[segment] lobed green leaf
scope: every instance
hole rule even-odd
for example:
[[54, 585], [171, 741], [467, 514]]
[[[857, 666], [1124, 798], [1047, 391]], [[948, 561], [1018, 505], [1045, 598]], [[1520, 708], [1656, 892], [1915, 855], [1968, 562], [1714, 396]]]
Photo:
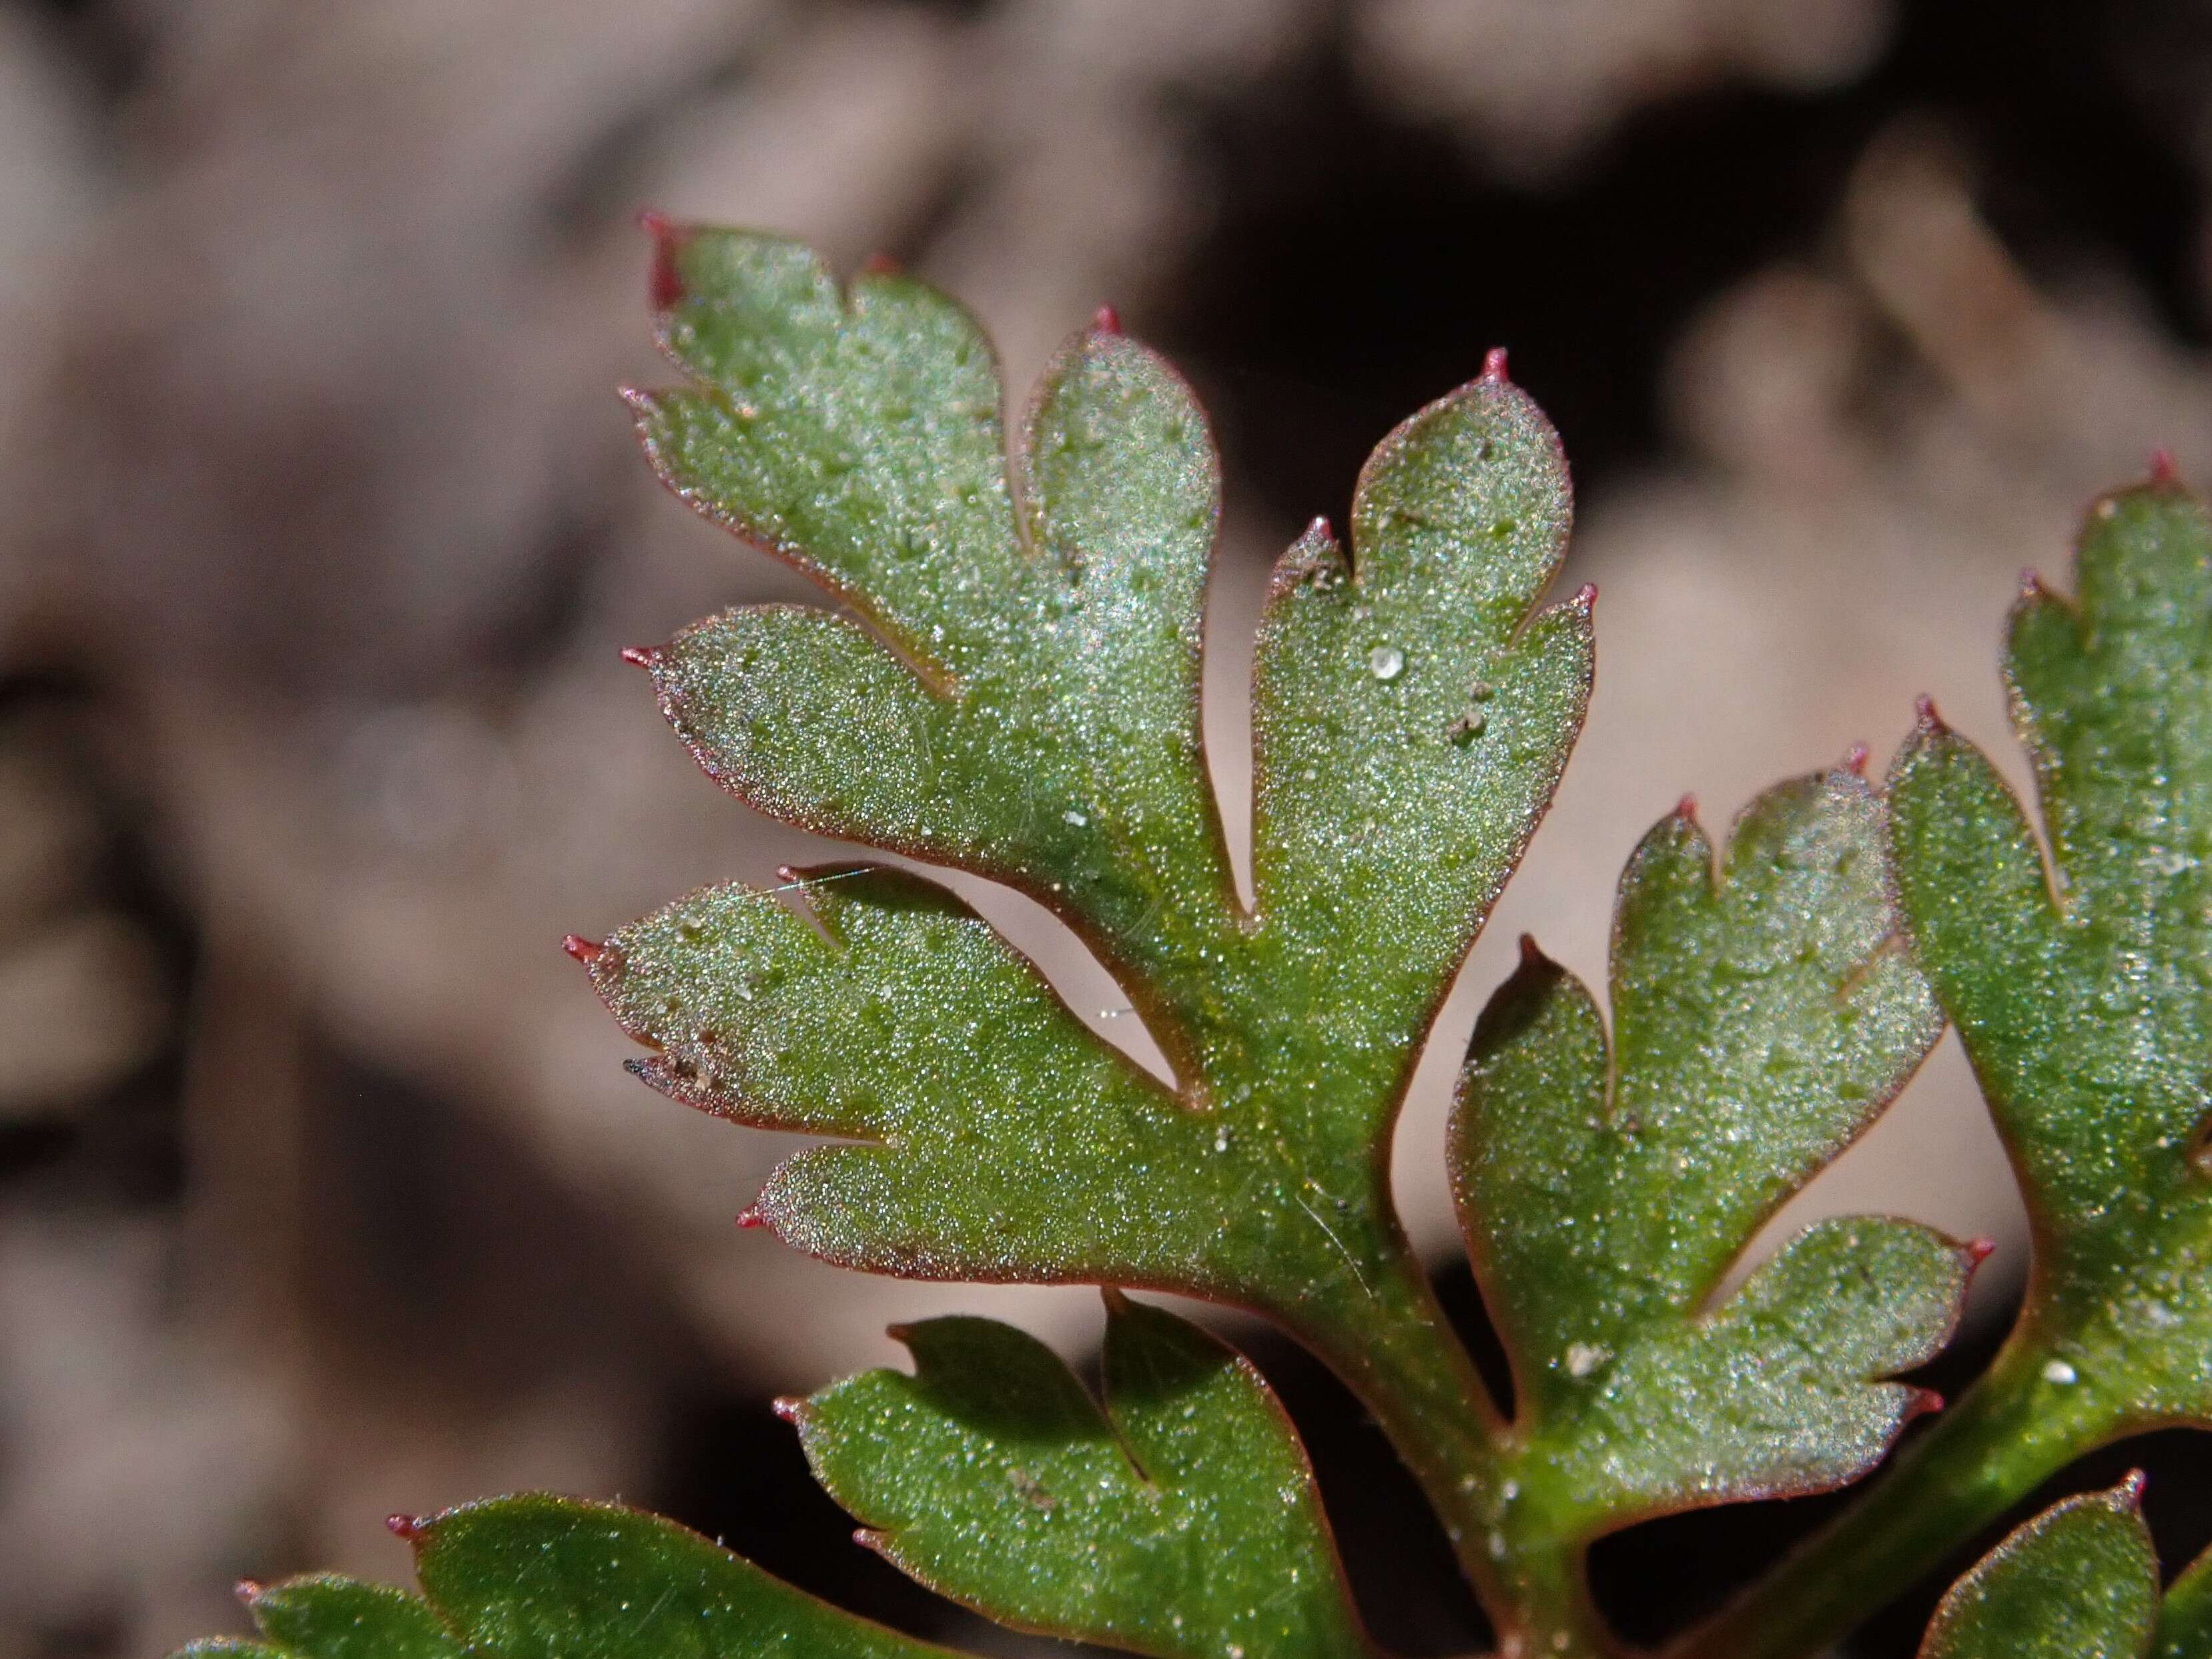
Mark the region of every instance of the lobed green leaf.
[[865, 1539], [920, 1582], [1018, 1628], [1178, 1659], [1246, 1654], [1255, 1659], [1333, 1658], [1370, 1651], [1349, 1596], [1304, 1455], [1286, 1418], [1250, 1364], [1184, 1321], [1109, 1295], [1103, 1413], [1056, 1356], [1018, 1330], [981, 1318], [942, 1318], [897, 1332], [915, 1356], [915, 1374], [874, 1370], [821, 1392], [794, 1412], [810, 1460], [826, 1489], [866, 1524]]
[[2111, 496], [2094, 512], [2081, 547], [2079, 603], [2069, 605], [2030, 580], [2014, 613], [2007, 665], [2019, 730], [2033, 758], [2054, 857], [2049, 876], [2027, 817], [1985, 757], [1928, 711], [1897, 761], [1892, 790], [1899, 887], [1917, 950], [1963, 1039], [2021, 1179], [2034, 1224], [2037, 1268], [2022, 1328], [2050, 1358], [2042, 1372], [2051, 1411], [2096, 1424], [2095, 1438], [2153, 1424], [2212, 1419], [2212, 1185], [2198, 1157], [2212, 1103], [2212, 529], [2200, 504], [2169, 480]]
[[1378, 1057], [1382, 1098], [1549, 802], [1586, 709], [1592, 674], [1591, 589], [1540, 615], [1534, 609], [1564, 556], [1571, 514], [1571, 493], [1558, 438], [1539, 409], [1493, 362], [1492, 372], [1417, 413], [1384, 440], [1364, 470], [1354, 500], [1349, 558], [1321, 521], [1278, 564], [1261, 626], [1254, 679], [1254, 878], [1261, 939], [1276, 998], [1290, 1006], [1328, 1006], [1328, 1021], [1279, 1034], [1304, 1063], [1352, 1070], [1363, 1052]]
[[1050, 367], [1028, 416], [1021, 467], [1010, 468], [992, 353], [970, 318], [946, 298], [903, 276], [864, 274], [844, 293], [813, 255], [789, 242], [742, 233], [664, 228], [659, 336], [693, 385], [635, 398], [648, 457], [690, 504], [817, 577], [876, 631], [783, 606], [741, 610], [698, 625], [647, 659], [668, 715], [712, 776], [759, 808], [830, 835], [983, 871], [1022, 885], [1074, 921], [1111, 959], [1183, 981], [1233, 921], [1235, 903], [1199, 746], [1199, 656], [1206, 576], [1218, 514], [1218, 464], [1196, 402], [1164, 362], [1106, 322], [1077, 336]]
[[1925, 1229], [1890, 1220], [1826, 1223], [1808, 1231], [1717, 1308], [1710, 1306], [1729, 1267], [1766, 1218], [1868, 1125], [1902, 1085], [1941, 1030], [1929, 988], [1899, 949], [1882, 854], [1882, 803], [1853, 769], [1780, 785], [1745, 811], [1723, 862], [1685, 805], [1649, 834], [1624, 872], [1613, 934], [1611, 1045], [1589, 992], [1534, 948], [1479, 1021], [1453, 1116], [1449, 1161], [1471, 1255], [1513, 1366], [1528, 1500], [1548, 1510], [1546, 1524], [1583, 1538], [1645, 1515], [1702, 1504], [1821, 1489], [1863, 1474], [1921, 1403], [1915, 1390], [1879, 1380], [1926, 1359], [1948, 1339], [1973, 1255]]
[[795, 876], [812, 921], [768, 894], [735, 886], [707, 890], [615, 934], [590, 963], [595, 983], [623, 1027], [658, 1051], [633, 1068], [665, 1093], [738, 1121], [862, 1141], [811, 1148], [787, 1161], [759, 1196], [757, 1212], [793, 1243], [844, 1264], [933, 1278], [1223, 1285], [1224, 1256], [1266, 1250], [1250, 1231], [1266, 1222], [1235, 1200], [1247, 1175], [1218, 1143], [1219, 1130], [1077, 1021], [1036, 972], [990, 926], [942, 889], [890, 869], [844, 868]]

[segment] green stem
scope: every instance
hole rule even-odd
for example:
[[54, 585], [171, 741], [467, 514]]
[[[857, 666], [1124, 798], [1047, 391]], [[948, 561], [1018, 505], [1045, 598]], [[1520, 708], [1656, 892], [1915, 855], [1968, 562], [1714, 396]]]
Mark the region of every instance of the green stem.
[[1799, 1659], [1825, 1650], [2068, 1463], [2111, 1437], [2112, 1413], [2085, 1389], [2070, 1413], [2054, 1412], [2053, 1389], [2041, 1374], [2053, 1350], [2048, 1341], [2023, 1326], [1974, 1388], [1876, 1480], [1853, 1509], [1807, 1541], [1712, 1620], [1668, 1644], [1664, 1659]]
[[1500, 1487], [1512, 1432], [1499, 1419], [1490, 1395], [1411, 1253], [1401, 1246], [1395, 1260], [1376, 1263], [1369, 1273], [1370, 1294], [1363, 1302], [1286, 1312], [1285, 1321], [1361, 1399], [1423, 1487], [1498, 1634], [1501, 1655], [1589, 1659], [1616, 1651], [1587, 1595], [1580, 1549], [1565, 1545], [1528, 1546], [1502, 1523], [1505, 1504]]

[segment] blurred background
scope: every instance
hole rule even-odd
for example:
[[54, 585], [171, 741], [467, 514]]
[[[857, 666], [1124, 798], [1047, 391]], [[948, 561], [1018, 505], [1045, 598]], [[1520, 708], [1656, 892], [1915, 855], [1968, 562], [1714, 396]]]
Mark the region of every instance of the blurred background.
[[[664, 376], [647, 340], [641, 207], [796, 233], [848, 267], [880, 251], [963, 295], [998, 336], [1015, 391], [1102, 301], [1188, 368], [1216, 418], [1229, 487], [1206, 717], [1231, 829], [1245, 817], [1249, 638], [1268, 559], [1316, 512], [1341, 519], [1366, 448], [1502, 343], [1574, 457], [1582, 518], [1567, 581], [1599, 581], [1600, 684], [1580, 757], [1431, 1045], [1398, 1150], [1401, 1197], [1449, 1298], [1475, 1319], [1437, 1160], [1445, 1086], [1475, 1012], [1526, 927], [1584, 975], [1601, 974], [1612, 883], [1635, 837], [1687, 788], [1717, 827], [1764, 783], [1899, 739], [1918, 690], [2014, 768], [1995, 667], [2001, 617], [2023, 565], [2058, 575], [2083, 503], [2166, 446], [2200, 479], [2212, 468], [2212, 8], [2183, 0], [635, 0], [0, 1], [0, 1659], [149, 1659], [190, 1634], [240, 1627], [229, 1581], [319, 1565], [403, 1577], [380, 1516], [527, 1485], [666, 1508], [817, 1589], [983, 1651], [1035, 1651], [944, 1612], [846, 1539], [766, 1401], [894, 1355], [887, 1320], [965, 1308], [1018, 1318], [1080, 1359], [1099, 1324], [1091, 1294], [900, 1285], [835, 1273], [730, 1224], [787, 1143], [684, 1114], [622, 1075], [625, 1044], [559, 951], [708, 880], [755, 878], [823, 849], [741, 811], [697, 775], [616, 652], [732, 602], [801, 590], [665, 496], [635, 454], [616, 384]], [[1875, 1207], [2001, 1240], [1948, 1377], [1969, 1372], [2018, 1295], [2023, 1220], [1950, 1041], [1887, 1120], [1777, 1223]], [[1340, 1392], [1279, 1344], [1243, 1331], [1304, 1418], [1377, 1633], [1409, 1655], [1464, 1651], [1481, 1627], [1412, 1487]], [[1673, 1629], [1820, 1513], [1814, 1501], [1642, 1528], [1599, 1552], [1599, 1592], [1632, 1635]], [[2152, 1520], [2176, 1559], [2212, 1536], [2212, 1461], [2172, 1436], [2150, 1445]], [[1115, 1041], [1115, 988], [1036, 908], [963, 883]], [[1877, 1622], [1859, 1652], [1909, 1653], [1925, 1600]]]

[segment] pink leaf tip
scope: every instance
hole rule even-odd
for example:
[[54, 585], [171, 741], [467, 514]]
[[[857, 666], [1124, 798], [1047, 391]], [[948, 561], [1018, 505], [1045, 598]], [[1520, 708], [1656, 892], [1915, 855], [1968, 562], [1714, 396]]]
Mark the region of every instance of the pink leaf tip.
[[623, 647], [619, 653], [623, 662], [649, 671], [655, 666], [659, 658], [659, 652], [653, 647], [632, 646]]
[[1915, 698], [1916, 716], [1923, 730], [1931, 733], [1947, 732], [1949, 728], [1940, 714], [1931, 697], [1924, 692]]
[[2170, 450], [2162, 447], [2154, 450], [2149, 462], [2149, 476], [2152, 484], [2162, 487], [2169, 487], [2178, 483], [2179, 474], [2174, 457]]
[[1698, 799], [1693, 793], [1686, 793], [1680, 797], [1673, 811], [1673, 817], [1688, 823], [1694, 823], [1698, 811]]
[[2138, 1505], [2146, 1484], [2145, 1472], [2139, 1468], [2130, 1471], [2118, 1484], [2115, 1492], [2124, 1501], [2131, 1505]]
[[1970, 1268], [1978, 1267], [1995, 1254], [1997, 1249], [1996, 1241], [1984, 1235], [1967, 1242], [1963, 1249], [1968, 1259]]
[[1862, 742], [1853, 744], [1847, 751], [1843, 763], [1844, 769], [1861, 777], [1864, 777], [1869, 756], [1868, 745]]
[[1485, 382], [1504, 384], [1510, 384], [1508, 349], [1501, 346], [1491, 349], [1485, 356], [1480, 379]]
[[1119, 336], [1124, 331], [1117, 311], [1112, 305], [1100, 305], [1094, 316], [1092, 326], [1097, 332]]
[[597, 961], [605, 952], [605, 946], [572, 933], [564, 936], [562, 942], [562, 950], [574, 959], [588, 967]]
[[1593, 582], [1584, 582], [1571, 598], [1571, 603], [1587, 610], [1594, 605], [1599, 592], [1597, 585]]
[[895, 257], [886, 252], [878, 251], [868, 255], [860, 267], [862, 274], [871, 276], [896, 276], [903, 273], [903, 266]]
[[1926, 1389], [1914, 1389], [1907, 1402], [1900, 1424], [1900, 1427], [1922, 1417], [1939, 1413], [1945, 1408], [1947, 1403], [1943, 1395]]
[[234, 1586], [234, 1594], [240, 1602], [250, 1606], [262, 1595], [264, 1587], [257, 1581], [248, 1578], [240, 1578]]
[[787, 1423], [797, 1423], [803, 1412], [805, 1401], [800, 1397], [793, 1395], [779, 1395], [771, 1401], [771, 1409], [779, 1419]]
[[650, 302], [656, 311], [667, 311], [680, 303], [685, 296], [685, 286], [677, 265], [677, 256], [687, 234], [661, 213], [649, 210], [639, 214], [638, 225], [653, 239], [653, 247], [649, 283]]
[[400, 1513], [395, 1513], [386, 1516], [385, 1524], [388, 1531], [404, 1541], [411, 1543], [420, 1539], [428, 1529], [428, 1522], [423, 1518]]

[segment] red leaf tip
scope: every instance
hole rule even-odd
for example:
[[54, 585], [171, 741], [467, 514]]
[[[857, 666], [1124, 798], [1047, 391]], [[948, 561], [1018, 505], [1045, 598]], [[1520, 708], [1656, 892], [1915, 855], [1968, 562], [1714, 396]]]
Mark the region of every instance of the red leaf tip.
[[428, 1530], [428, 1522], [426, 1519], [402, 1513], [394, 1513], [386, 1517], [385, 1525], [392, 1534], [404, 1541], [412, 1543], [420, 1539]]
[[1963, 1246], [1971, 1268], [1978, 1267], [1995, 1254], [1997, 1249], [1996, 1241], [1984, 1235], [1969, 1241]]
[[1524, 933], [1520, 935], [1518, 942], [1521, 966], [1525, 969], [1537, 968], [1547, 963], [1548, 960], [1539, 946], [1532, 933]]
[[573, 933], [563, 936], [562, 950], [574, 959], [588, 967], [596, 962], [605, 952], [605, 946]]
[[1485, 356], [1480, 379], [1485, 382], [1497, 384], [1510, 384], [1508, 349], [1501, 346], [1491, 349]]
[[631, 646], [623, 647], [620, 653], [621, 659], [625, 663], [649, 671], [658, 664], [660, 653], [655, 647]]
[[896, 276], [903, 273], [903, 266], [895, 257], [886, 252], [878, 251], [868, 255], [860, 266], [861, 274], [871, 276]]
[[2130, 1471], [2118, 1484], [2114, 1492], [2123, 1501], [2132, 1506], [2139, 1504], [2146, 1483], [2146, 1475], [2143, 1470], [2138, 1468]]
[[779, 1419], [787, 1423], [795, 1424], [802, 1414], [805, 1402], [801, 1397], [793, 1395], [779, 1395], [771, 1401], [771, 1409]]
[[768, 1224], [757, 1203], [746, 1207], [735, 1217], [735, 1224], [742, 1230], [764, 1229]]
[[688, 234], [659, 211], [647, 210], [638, 214], [638, 225], [653, 239], [653, 247], [649, 282], [651, 306], [657, 311], [671, 310], [685, 298], [684, 283], [677, 267], [677, 255]]
[[1599, 593], [1597, 585], [1593, 582], [1584, 582], [1571, 598], [1571, 603], [1586, 609], [1593, 607]]
[[2179, 482], [2179, 475], [2174, 456], [2169, 449], [2160, 447], [2153, 451], [2149, 464], [2149, 477], [2152, 484], [2161, 487], [2171, 487]]
[[240, 1578], [234, 1586], [234, 1594], [240, 1602], [250, 1606], [262, 1595], [264, 1588], [258, 1582], [249, 1578]]
[[1694, 793], [1686, 793], [1680, 797], [1673, 811], [1673, 816], [1686, 823], [1694, 823], [1697, 817], [1698, 800]]
[[1924, 693], [1916, 696], [1915, 708], [1917, 721], [1923, 730], [1931, 733], [1942, 733], [1949, 730], [1929, 696]]
[[1117, 311], [1112, 305], [1101, 305], [1094, 314], [1092, 327], [1095, 331], [1110, 335], [1121, 335], [1124, 330]]
[[1866, 744], [1860, 742], [1852, 744], [1847, 751], [1843, 763], [1843, 769], [1859, 777], [1864, 777], [1869, 757], [1869, 750]]
[[1919, 1418], [1943, 1411], [1947, 1403], [1943, 1395], [1932, 1390], [1915, 1388], [1911, 1394], [1899, 1427]]

